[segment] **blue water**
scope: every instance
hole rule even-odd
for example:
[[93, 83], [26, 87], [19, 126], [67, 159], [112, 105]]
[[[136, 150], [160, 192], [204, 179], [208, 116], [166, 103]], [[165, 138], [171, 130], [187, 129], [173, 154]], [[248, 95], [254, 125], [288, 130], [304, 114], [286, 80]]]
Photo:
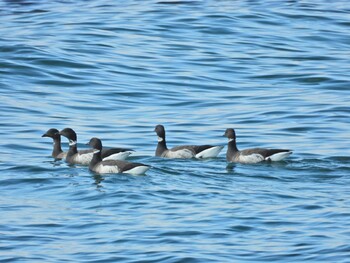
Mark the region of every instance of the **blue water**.
[[[9, 0], [0, 2], [0, 192], [0, 262], [333, 262], [349, 262], [350, 256], [350, 63], [350, 6], [348, 1], [213, 1], [150, 1], [54, 1]], [[129, 147], [136, 150], [129, 160], [146, 163], [153, 167], [144, 177], [121, 174], [97, 176], [84, 167], [69, 166], [63, 161], [55, 162], [50, 156], [53, 142], [40, 136], [48, 129], [71, 127], [78, 132], [78, 147], [82, 149], [92, 136], [100, 137], [106, 146]], [[166, 126], [169, 147], [184, 144], [209, 144], [226, 145], [226, 138], [222, 137], [226, 128], [236, 128], [239, 148], [258, 147], [277, 147], [293, 149], [293, 155], [282, 163], [227, 166], [224, 149], [217, 158], [209, 160], [170, 160], [153, 157], [158, 139], [152, 129], [158, 124]], [[64, 138], [63, 149], [69, 146]]]

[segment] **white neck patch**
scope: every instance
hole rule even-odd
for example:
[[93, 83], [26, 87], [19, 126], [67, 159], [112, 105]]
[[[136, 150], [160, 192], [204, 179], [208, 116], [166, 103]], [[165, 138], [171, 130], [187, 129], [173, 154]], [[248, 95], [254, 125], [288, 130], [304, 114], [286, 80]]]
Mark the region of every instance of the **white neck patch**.
[[234, 139], [233, 138], [229, 138], [228, 142], [234, 141]]
[[77, 144], [77, 141], [69, 140], [69, 146], [73, 146]]
[[93, 154], [101, 152], [99, 151], [101, 150], [94, 149], [93, 152]]
[[164, 139], [162, 137], [158, 137], [158, 142], [162, 142]]

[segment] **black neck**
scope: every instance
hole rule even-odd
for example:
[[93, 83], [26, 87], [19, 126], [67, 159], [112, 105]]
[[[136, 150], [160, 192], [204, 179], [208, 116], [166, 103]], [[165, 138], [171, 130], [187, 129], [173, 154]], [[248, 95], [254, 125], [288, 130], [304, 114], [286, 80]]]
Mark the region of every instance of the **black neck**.
[[228, 146], [226, 156], [227, 160], [228, 159], [232, 156], [239, 151], [236, 144], [236, 140], [234, 139], [228, 142]]
[[52, 155], [54, 158], [58, 155], [63, 152], [61, 146], [61, 141], [60, 137], [56, 137], [58, 138], [54, 138], [54, 143]]
[[67, 158], [68, 158], [76, 154], [77, 152], [78, 154], [77, 145], [78, 144], [73, 144], [75, 145], [71, 145], [70, 144], [69, 149], [67, 153]]
[[160, 156], [162, 155], [164, 151], [168, 150], [168, 148], [167, 148], [165, 139], [164, 137], [162, 141], [158, 141], [158, 142], [155, 154], [156, 156]]
[[91, 169], [98, 163], [102, 161], [101, 152], [102, 151], [97, 151], [99, 152], [95, 152], [93, 155], [93, 157], [89, 165], [90, 170]]

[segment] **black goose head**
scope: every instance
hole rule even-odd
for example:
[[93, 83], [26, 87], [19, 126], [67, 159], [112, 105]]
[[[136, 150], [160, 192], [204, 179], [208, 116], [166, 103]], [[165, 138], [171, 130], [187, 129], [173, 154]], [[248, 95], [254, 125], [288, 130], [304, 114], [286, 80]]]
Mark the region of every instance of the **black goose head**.
[[53, 128], [49, 129], [46, 133], [41, 136], [44, 137], [48, 137], [54, 139], [58, 139], [60, 138], [59, 131], [57, 129]]
[[95, 137], [94, 137], [92, 138], [91, 138], [88, 144], [90, 147], [96, 150], [97, 150], [101, 151], [102, 149], [102, 143], [100, 139]]
[[223, 136], [227, 137], [229, 140], [230, 141], [235, 141], [236, 139], [236, 135], [234, 129], [230, 128], [226, 129], [226, 130]]
[[58, 133], [61, 135], [65, 137], [70, 140], [68, 141], [71, 143], [76, 143], [77, 141], [77, 136], [74, 130], [70, 128], [66, 128], [62, 130]]
[[158, 136], [160, 138], [164, 140], [165, 138], [165, 129], [163, 125], [157, 125], [154, 130]]

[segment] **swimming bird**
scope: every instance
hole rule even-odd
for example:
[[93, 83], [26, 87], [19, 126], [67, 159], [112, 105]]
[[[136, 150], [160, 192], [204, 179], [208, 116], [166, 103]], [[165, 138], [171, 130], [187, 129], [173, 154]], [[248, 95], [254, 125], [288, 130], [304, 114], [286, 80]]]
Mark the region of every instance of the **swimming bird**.
[[112, 173], [127, 173], [135, 175], [141, 175], [146, 173], [146, 171], [150, 169], [150, 166], [140, 163], [135, 163], [119, 160], [109, 160], [103, 161], [101, 156], [102, 144], [101, 139], [94, 137], [89, 142], [90, 147], [94, 149], [93, 157], [89, 165], [89, 169], [94, 172], [99, 174]]
[[52, 157], [58, 160], [60, 160], [66, 158], [67, 152], [64, 152], [61, 147], [61, 137], [58, 130], [54, 128], [52, 128], [42, 135], [42, 137], [48, 137], [53, 139], [53, 146]]
[[[65, 137], [69, 140], [69, 149], [66, 156], [66, 161], [71, 164], [89, 165], [93, 157], [94, 149], [80, 150], [78, 152], [77, 145], [77, 136], [74, 130], [70, 128], [65, 128], [58, 133]], [[101, 155], [104, 160], [125, 160], [131, 153], [132, 149], [118, 148], [106, 148], [102, 150]]]
[[154, 130], [158, 136], [158, 144], [155, 152], [155, 156], [169, 158], [212, 158], [217, 156], [224, 147], [224, 146], [200, 145], [201, 146], [192, 145], [188, 145], [178, 146], [171, 149], [167, 149], [165, 134], [165, 129], [163, 125], [157, 125]]
[[235, 130], [231, 128], [227, 128], [223, 136], [228, 137], [228, 146], [226, 156], [227, 162], [250, 163], [258, 163], [264, 161], [278, 161], [282, 160], [292, 154], [292, 151], [287, 149], [276, 149], [254, 148], [242, 150], [238, 150], [236, 143], [236, 137]]

